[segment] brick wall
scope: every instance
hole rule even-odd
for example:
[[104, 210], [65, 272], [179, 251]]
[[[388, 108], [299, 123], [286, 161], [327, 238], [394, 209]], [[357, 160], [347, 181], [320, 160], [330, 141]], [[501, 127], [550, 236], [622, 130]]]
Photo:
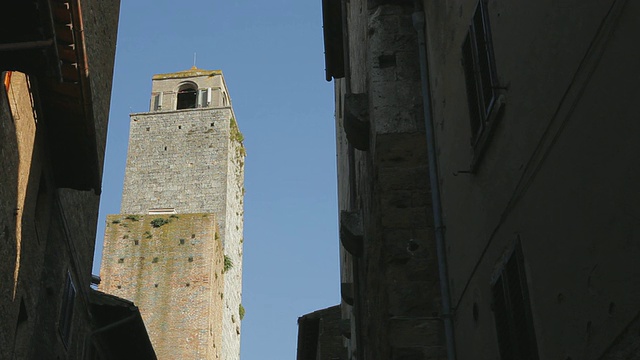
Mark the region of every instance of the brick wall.
[[[222, 331], [222, 304], [224, 296], [224, 258], [220, 236], [217, 230], [215, 215], [208, 213], [165, 215], [108, 215], [101, 273], [102, 279], [101, 290], [132, 301], [139, 307], [159, 359], [203, 358], [210, 359], [221, 359]], [[168, 222], [157, 227], [163, 221]]]

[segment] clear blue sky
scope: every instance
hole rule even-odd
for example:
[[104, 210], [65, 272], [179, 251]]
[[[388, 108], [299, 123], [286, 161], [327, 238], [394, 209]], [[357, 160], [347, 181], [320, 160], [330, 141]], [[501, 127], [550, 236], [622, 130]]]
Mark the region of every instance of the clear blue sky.
[[119, 213], [128, 139], [129, 113], [148, 111], [152, 75], [189, 69], [193, 63], [193, 53], [197, 52], [197, 67], [205, 69], [221, 69], [224, 73], [240, 128], [244, 134], [247, 151], [245, 187], [244, 270], [243, 303], [247, 312], [242, 325], [242, 360], [277, 360], [296, 359], [297, 316], [339, 303], [339, 291], [333, 84], [324, 81], [321, 0], [224, 1], [214, 0], [173, 1], [163, 0], [122, 0], [102, 197], [94, 267], [94, 274], [99, 272], [105, 215]]

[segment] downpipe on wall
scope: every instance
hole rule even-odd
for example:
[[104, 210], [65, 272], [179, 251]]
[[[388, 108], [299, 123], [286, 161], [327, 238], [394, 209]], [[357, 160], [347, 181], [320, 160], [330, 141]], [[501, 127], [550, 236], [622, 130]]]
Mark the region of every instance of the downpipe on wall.
[[429, 72], [426, 52], [425, 17], [418, 0], [415, 0], [415, 11], [412, 15], [412, 22], [418, 36], [419, 55], [424, 115], [429, 167], [429, 172], [436, 244], [438, 263], [439, 279], [442, 302], [442, 316], [444, 323], [445, 336], [447, 356], [448, 360], [456, 360], [455, 344], [448, 273], [444, 240], [444, 228], [439, 185], [433, 122], [431, 114], [431, 97], [428, 78]]

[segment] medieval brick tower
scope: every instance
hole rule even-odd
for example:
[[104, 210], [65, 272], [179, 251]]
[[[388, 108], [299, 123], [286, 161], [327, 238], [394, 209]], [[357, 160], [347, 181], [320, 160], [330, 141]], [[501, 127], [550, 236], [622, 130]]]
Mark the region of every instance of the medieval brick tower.
[[133, 301], [140, 309], [159, 359], [214, 359], [239, 360], [241, 319], [244, 313], [241, 302], [243, 223], [243, 173], [245, 152], [221, 71], [206, 71], [195, 68], [185, 71], [153, 76], [150, 112], [131, 114], [130, 136], [121, 214], [108, 216], [101, 271], [101, 290]]

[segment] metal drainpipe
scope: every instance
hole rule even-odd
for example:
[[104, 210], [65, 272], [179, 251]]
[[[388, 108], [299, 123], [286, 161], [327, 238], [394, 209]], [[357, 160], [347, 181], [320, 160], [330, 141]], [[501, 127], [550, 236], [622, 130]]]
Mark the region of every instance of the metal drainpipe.
[[433, 120], [431, 116], [431, 107], [430, 103], [431, 97], [429, 90], [428, 68], [426, 51], [425, 28], [425, 19], [424, 12], [420, 10], [419, 1], [415, 1], [416, 9], [412, 16], [413, 25], [418, 35], [422, 93], [426, 135], [428, 154], [428, 161], [432, 203], [439, 272], [439, 279], [442, 302], [442, 315], [444, 322], [447, 356], [449, 360], [455, 360], [456, 358], [451, 303], [444, 237], [444, 226], [443, 221], [436, 158], [436, 150], [434, 136]]

